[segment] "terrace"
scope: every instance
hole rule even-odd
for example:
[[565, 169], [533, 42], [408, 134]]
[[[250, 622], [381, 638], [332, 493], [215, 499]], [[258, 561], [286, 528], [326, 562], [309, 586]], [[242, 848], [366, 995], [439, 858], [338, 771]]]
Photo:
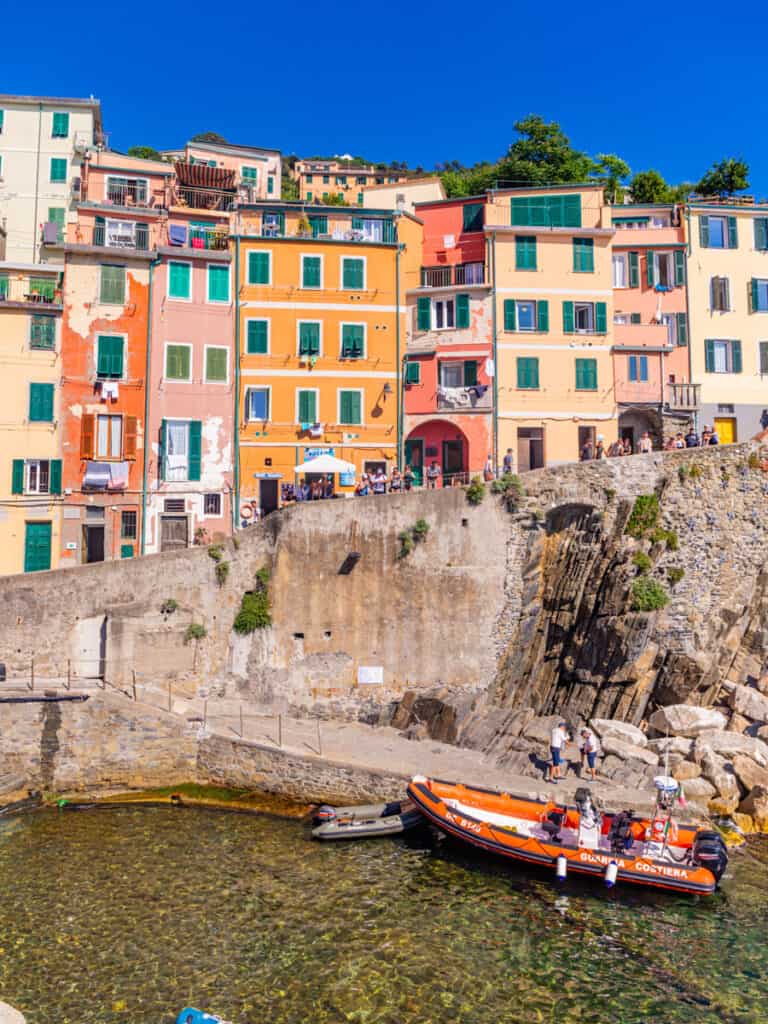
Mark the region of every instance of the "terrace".
[[284, 210], [262, 210], [248, 226], [249, 233], [264, 238], [301, 238], [374, 244], [392, 245], [397, 243], [397, 229], [393, 217], [371, 216], [342, 217], [337, 213], [299, 215], [291, 211], [288, 221]]
[[235, 171], [182, 161], [177, 161], [174, 165], [177, 180], [169, 188], [167, 206], [222, 212], [228, 212], [234, 209], [238, 200]]
[[60, 275], [47, 277], [7, 272], [0, 272], [0, 305], [15, 307], [21, 306], [46, 307], [60, 310], [62, 303], [62, 296]]
[[421, 288], [442, 288], [456, 286], [485, 285], [485, 267], [483, 262], [469, 262], [450, 266], [430, 266], [421, 268]]

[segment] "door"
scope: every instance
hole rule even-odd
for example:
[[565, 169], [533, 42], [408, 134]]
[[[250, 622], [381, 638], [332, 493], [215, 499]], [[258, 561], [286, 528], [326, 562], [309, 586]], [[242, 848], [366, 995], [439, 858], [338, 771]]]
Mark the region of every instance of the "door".
[[259, 482], [259, 490], [261, 517], [263, 518], [278, 509], [279, 505], [278, 494], [278, 479], [261, 479]]
[[25, 528], [24, 572], [44, 571], [51, 569], [51, 547], [52, 525], [50, 521], [42, 522], [27, 522]]
[[587, 443], [591, 444], [593, 452], [594, 454], [595, 440], [595, 428], [591, 426], [581, 427], [578, 427], [578, 448], [577, 457], [580, 458], [582, 450]]
[[105, 554], [105, 525], [83, 526], [85, 535], [84, 544], [85, 559], [86, 563], [104, 562]]
[[518, 468], [520, 472], [544, 467], [544, 428], [518, 428]]
[[160, 551], [178, 550], [189, 547], [189, 524], [186, 516], [161, 515], [161, 538]]
[[714, 418], [714, 426], [718, 436], [720, 444], [726, 444], [735, 443], [737, 439], [736, 419], [732, 417]]
[[443, 486], [449, 486], [456, 475], [460, 477], [464, 472], [463, 447], [463, 441], [444, 441], [442, 447], [442, 456]]
[[414, 439], [405, 441], [405, 464], [411, 467], [414, 477], [414, 486], [423, 486], [424, 444], [423, 439]]

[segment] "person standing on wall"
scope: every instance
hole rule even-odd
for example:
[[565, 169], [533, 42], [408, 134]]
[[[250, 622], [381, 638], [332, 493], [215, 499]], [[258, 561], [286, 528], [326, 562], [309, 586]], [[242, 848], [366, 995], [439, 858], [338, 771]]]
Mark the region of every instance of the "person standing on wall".
[[437, 481], [441, 474], [441, 469], [437, 462], [433, 460], [427, 470], [427, 486], [431, 489], [435, 489], [437, 485]]

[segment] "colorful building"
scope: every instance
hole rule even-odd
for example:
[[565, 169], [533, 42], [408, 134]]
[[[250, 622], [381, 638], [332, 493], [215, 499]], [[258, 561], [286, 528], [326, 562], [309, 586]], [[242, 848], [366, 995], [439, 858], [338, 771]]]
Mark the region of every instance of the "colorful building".
[[[241, 209], [236, 248], [239, 418], [238, 422], [240, 522], [271, 511], [280, 503], [283, 484], [293, 485], [299, 479], [293, 468], [314, 455], [327, 452], [354, 464], [356, 473], [382, 466], [389, 470], [398, 460], [399, 424], [399, 365], [406, 338], [405, 292], [419, 280], [421, 225], [413, 216], [386, 211], [257, 204]], [[342, 476], [335, 479], [337, 489], [350, 491], [354, 480]]]
[[309, 204], [340, 200], [350, 206], [364, 206], [364, 188], [373, 185], [394, 185], [408, 181], [408, 175], [391, 169], [384, 169], [361, 163], [352, 159], [339, 158], [331, 160], [315, 159], [297, 160], [291, 174], [299, 184], [299, 199]]
[[700, 387], [700, 426], [716, 426], [721, 443], [748, 440], [768, 425], [768, 394], [765, 383], [768, 372], [768, 205], [747, 200], [732, 199], [721, 202], [692, 202], [684, 208], [688, 228], [689, 253], [687, 267], [692, 381]]
[[644, 206], [634, 205], [612, 207], [612, 222], [615, 232], [612, 248], [614, 327], [613, 366], [620, 436], [631, 441], [634, 450], [642, 432], [649, 432], [657, 447], [661, 447], [665, 437], [678, 431], [684, 431], [696, 414], [698, 389], [690, 383], [686, 277], [686, 246], [685, 227], [680, 208], [669, 204]]
[[0, 264], [0, 388], [2, 395], [0, 422], [0, 574], [40, 571], [59, 566], [62, 475], [60, 448], [61, 311], [62, 307], [60, 267], [4, 262]]
[[84, 161], [87, 155], [103, 145], [100, 102], [94, 99], [82, 99], [0, 95], [0, 225], [5, 221], [5, 260], [38, 263], [40, 256], [40, 226], [47, 221], [54, 225], [53, 231], [62, 239], [65, 224], [75, 219], [75, 203], [79, 200]]
[[494, 454], [498, 464], [509, 449], [519, 470], [576, 460], [584, 443], [602, 434], [607, 445], [617, 436], [618, 427], [611, 357], [613, 326], [611, 246], [614, 232], [601, 185], [567, 185], [554, 187], [490, 191], [485, 212], [485, 229], [494, 302], [493, 316], [496, 353], [498, 427]]
[[[200, 195], [186, 195], [184, 189], [208, 188], [235, 189], [241, 201], [252, 202], [264, 199], [280, 199], [282, 163], [280, 151], [258, 147], [233, 145], [225, 143], [189, 142], [180, 150], [168, 150], [163, 152], [164, 157], [175, 164], [180, 190], [177, 195], [177, 200], [182, 201], [186, 199], [191, 208], [201, 209]], [[207, 167], [214, 173], [208, 182], [197, 173]], [[197, 167], [197, 172], [189, 170]]]
[[404, 462], [412, 467], [417, 483], [423, 483], [425, 470], [434, 463], [441, 469], [440, 481], [444, 485], [481, 473], [493, 448], [493, 306], [486, 264], [486, 245], [484, 231], [485, 197], [421, 203], [416, 208], [416, 215], [423, 223], [423, 261], [417, 286], [408, 291], [409, 322], [403, 378], [404, 396]]
[[363, 207], [373, 209], [388, 209], [405, 211], [416, 215], [416, 204], [430, 203], [446, 199], [445, 189], [438, 175], [429, 177], [413, 178], [394, 184], [385, 183], [368, 185], [363, 188]]

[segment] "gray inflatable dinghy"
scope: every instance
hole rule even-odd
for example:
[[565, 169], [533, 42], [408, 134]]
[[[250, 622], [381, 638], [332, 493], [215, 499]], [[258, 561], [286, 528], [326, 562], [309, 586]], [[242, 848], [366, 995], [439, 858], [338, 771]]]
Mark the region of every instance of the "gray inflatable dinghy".
[[399, 834], [424, 824], [424, 818], [411, 801], [405, 800], [379, 804], [335, 808], [328, 805], [320, 806], [314, 816], [312, 834], [313, 838], [325, 840], [372, 838], [388, 836]]

